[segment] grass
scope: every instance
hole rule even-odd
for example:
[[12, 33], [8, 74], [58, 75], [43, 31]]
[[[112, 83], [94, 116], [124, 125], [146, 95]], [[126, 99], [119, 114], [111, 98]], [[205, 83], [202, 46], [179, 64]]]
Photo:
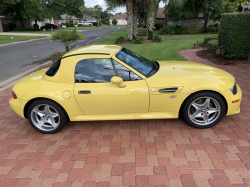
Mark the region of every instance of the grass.
[[21, 33], [25, 33], [38, 34], [50, 34], [54, 32], [52, 31], [12, 31], [10, 32]]
[[[195, 45], [193, 44], [201, 43], [203, 42], [205, 37], [209, 35], [204, 34], [200, 34], [194, 35], [196, 34], [192, 35], [171, 35], [161, 36], [163, 40], [163, 42], [162, 43], [140, 44], [124, 44], [120, 45], [122, 46], [129, 49], [134, 52], [150, 60], [181, 60], [179, 61], [187, 60], [183, 57], [178, 53], [183, 50], [190, 49]], [[127, 31], [126, 29], [121, 29], [99, 40], [92, 44], [95, 45], [116, 45], [115, 42], [116, 38], [122, 36], [126, 37]], [[157, 35], [158, 31], [155, 31], [153, 35]], [[145, 39], [148, 37], [141, 37]]]
[[[6, 44], [15, 42], [24, 41], [30, 40], [33, 39], [46, 38], [43, 36], [16, 36], [4, 35], [0, 35], [0, 44]], [[12, 37], [13, 39], [10, 38]]]

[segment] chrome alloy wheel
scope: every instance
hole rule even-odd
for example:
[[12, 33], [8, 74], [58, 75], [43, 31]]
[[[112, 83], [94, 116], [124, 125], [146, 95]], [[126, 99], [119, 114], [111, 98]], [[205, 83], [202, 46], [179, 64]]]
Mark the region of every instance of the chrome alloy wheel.
[[59, 114], [56, 109], [49, 105], [45, 104], [40, 104], [42, 105], [38, 105], [32, 109], [31, 114], [31, 119], [34, 125], [39, 129], [45, 131], [52, 131], [56, 129], [59, 126], [60, 122], [60, 118]]
[[192, 122], [198, 125], [208, 125], [212, 123], [218, 119], [220, 115], [221, 111], [221, 108], [219, 103], [214, 99], [210, 97], [200, 97], [191, 103], [188, 109], [188, 116]]

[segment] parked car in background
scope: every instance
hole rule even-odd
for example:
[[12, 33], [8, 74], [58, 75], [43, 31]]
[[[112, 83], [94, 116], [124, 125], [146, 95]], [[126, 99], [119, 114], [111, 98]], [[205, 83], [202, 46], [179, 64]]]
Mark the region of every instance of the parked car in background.
[[56, 30], [61, 28], [60, 25], [54, 24], [45, 24], [45, 25], [40, 27], [40, 29], [41, 29], [44, 30], [42, 29], [48, 30], [52, 30], [50, 29]]
[[78, 27], [92, 27], [93, 25], [93, 23], [89, 22], [79, 22], [78, 25]]

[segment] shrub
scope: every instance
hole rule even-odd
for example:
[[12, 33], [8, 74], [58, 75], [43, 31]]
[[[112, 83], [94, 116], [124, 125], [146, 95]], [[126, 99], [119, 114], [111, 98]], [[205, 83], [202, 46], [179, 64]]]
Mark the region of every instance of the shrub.
[[142, 40], [143, 41], [141, 38], [137, 38], [133, 40], [133, 44], [142, 44]]
[[98, 26], [98, 23], [96, 22], [92, 22], [93, 26]]
[[210, 53], [214, 55], [215, 54], [217, 49], [219, 48], [218, 44], [218, 40], [210, 40], [212, 41], [208, 41], [207, 45], [207, 49], [208, 53]]
[[219, 29], [219, 25], [217, 24], [213, 25], [209, 25], [208, 28], [208, 32], [211, 33], [218, 33]]
[[8, 24], [2, 24], [3, 30], [4, 32], [8, 32], [9, 30]]
[[175, 29], [175, 34], [184, 34], [188, 33], [188, 29], [184, 27], [180, 26], [177, 26], [173, 29]]
[[250, 14], [244, 13], [232, 13], [230, 14], [226, 14], [222, 15], [222, 17], [219, 32], [219, 47], [224, 54], [225, 58], [232, 59], [237, 59], [244, 60], [248, 59], [250, 48]]
[[207, 46], [208, 42], [212, 40], [218, 40], [218, 35], [211, 35], [206, 37], [205, 36], [204, 42], [204, 46]]
[[121, 36], [122, 37], [117, 38], [116, 40], [116, 44], [120, 44], [126, 41], [126, 39], [125, 38]]
[[112, 22], [113, 25], [117, 25], [118, 21], [115, 19], [113, 19]]
[[10, 31], [12, 31], [17, 27], [15, 23], [8, 23], [9, 32]]
[[138, 26], [138, 28], [143, 27], [143, 28], [147, 28], [145, 24], [144, 23], [140, 23]]
[[164, 26], [159, 30], [159, 34], [161, 35], [170, 34], [183, 34], [188, 33], [188, 29], [184, 27], [180, 26], [174, 26], [176, 27], [172, 26], [170, 26], [166, 27], [168, 26]]
[[153, 42], [162, 42], [162, 38], [159, 36], [157, 35], [153, 37]]
[[163, 26], [159, 24], [155, 24], [155, 29], [158, 30]]
[[33, 24], [33, 28], [38, 28], [39, 30], [39, 25], [37, 24]]
[[19, 28], [15, 28], [14, 31], [41, 31], [41, 29], [35, 28], [27, 28], [17, 27]]
[[63, 57], [64, 53], [62, 52], [55, 52], [51, 54], [44, 60], [50, 60], [54, 62], [55, 62]]
[[139, 28], [138, 29], [138, 36], [147, 36], [148, 34], [148, 29], [146, 28], [141, 27]]

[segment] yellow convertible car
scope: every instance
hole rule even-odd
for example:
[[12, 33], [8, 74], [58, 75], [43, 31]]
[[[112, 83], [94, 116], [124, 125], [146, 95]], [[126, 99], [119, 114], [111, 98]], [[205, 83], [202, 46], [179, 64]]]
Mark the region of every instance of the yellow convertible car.
[[119, 120], [152, 119], [165, 119], [182, 117], [190, 126], [197, 128], [208, 128], [218, 124], [225, 115], [232, 115], [240, 112], [240, 102], [242, 97], [242, 93], [233, 76], [225, 71], [207, 65], [190, 62], [168, 61], [150, 61], [127, 49], [119, 46], [107, 46], [96, 45], [76, 49], [66, 54], [59, 60], [53, 64], [51, 68], [38, 71], [24, 78], [15, 85], [12, 93], [13, 97], [9, 102], [11, 107], [17, 114], [23, 118], [27, 118], [32, 126], [41, 133], [55, 133], [61, 130], [65, 125], [69, 121]]

